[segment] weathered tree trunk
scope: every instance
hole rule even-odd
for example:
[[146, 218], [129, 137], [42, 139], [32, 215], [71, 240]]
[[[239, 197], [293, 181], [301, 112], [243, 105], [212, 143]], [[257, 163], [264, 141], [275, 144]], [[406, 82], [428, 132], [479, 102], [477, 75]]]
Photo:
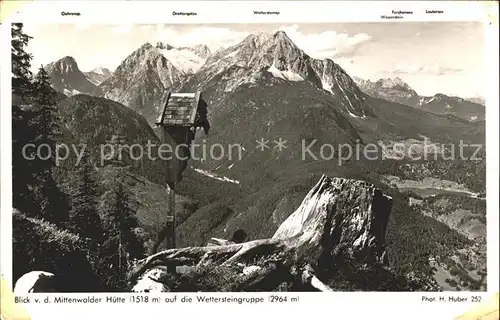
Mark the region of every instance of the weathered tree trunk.
[[[192, 272], [179, 281], [187, 281], [189, 276], [197, 277], [199, 283], [220, 277], [220, 282], [211, 283], [207, 288], [199, 288], [200, 290], [215, 291], [270, 291], [282, 282], [292, 282], [300, 286], [319, 291], [332, 291], [329, 287], [320, 280], [316, 272], [328, 269], [338, 256], [347, 257], [361, 263], [384, 263], [386, 259], [384, 238], [392, 203], [391, 199], [367, 182], [323, 176], [305, 197], [300, 207], [283, 222], [272, 238], [234, 244], [215, 245], [165, 250], [140, 261], [128, 276], [132, 285], [141, 280], [141, 286], [135, 286], [133, 290], [145, 292], [157, 290], [157, 286], [144, 284], [144, 274], [167, 265], [190, 266]], [[159, 278], [150, 278], [154, 283], [162, 282], [168, 287], [172, 286]]]

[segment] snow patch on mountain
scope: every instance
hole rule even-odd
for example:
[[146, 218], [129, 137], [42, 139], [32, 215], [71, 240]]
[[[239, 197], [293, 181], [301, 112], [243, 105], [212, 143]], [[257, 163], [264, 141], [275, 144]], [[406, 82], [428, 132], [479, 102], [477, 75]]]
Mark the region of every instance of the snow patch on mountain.
[[65, 88], [63, 91], [63, 95], [64, 94], [67, 96], [71, 96], [83, 93], [75, 89], [69, 90]]
[[329, 92], [333, 95], [334, 95], [334, 93], [332, 89], [332, 85], [327, 83], [325, 80], [326, 79], [321, 79], [322, 87], [325, 90]]
[[94, 72], [94, 73], [107, 76], [111, 74], [110, 70], [106, 68], [100, 67], [94, 69], [90, 72]]
[[[347, 95], [342, 87], [343, 86], [338, 86], [341, 91], [343, 94], [345, 98], [348, 102], [350, 106], [353, 110], [354, 111], [355, 109], [351, 101]], [[359, 116], [355, 114], [348, 108], [346, 108], [346, 110], [351, 117], [355, 118], [359, 118], [363, 119], [366, 117], [364, 113], [363, 112], [362, 116]]]
[[84, 73], [88, 80], [92, 83], [97, 86], [107, 79], [112, 75], [112, 73], [109, 69], [101, 67], [99, 67], [87, 72]]
[[239, 184], [241, 183], [237, 180], [234, 180], [226, 177], [217, 175], [208, 171], [196, 168], [194, 170], [199, 173], [206, 176], [220, 181], [227, 182], [235, 184]]
[[225, 58], [231, 58], [237, 55], [239, 51], [240, 50], [234, 50], [234, 51], [228, 54]]
[[302, 77], [298, 74], [290, 70], [282, 71], [276, 68], [274, 64], [267, 70], [267, 71], [271, 73], [275, 77], [280, 78], [284, 80], [295, 81], [304, 81], [304, 78]]
[[208, 47], [204, 45], [197, 45], [190, 47], [175, 47], [171, 45], [162, 42], [158, 42], [154, 48], [162, 55], [178, 70], [184, 74], [191, 74], [195, 73], [205, 64], [206, 60], [211, 54], [211, 53]]
[[168, 61], [170, 61], [175, 68], [185, 73], [194, 73], [198, 71], [202, 67], [206, 60], [197, 55], [193, 52], [187, 49], [179, 49], [173, 48], [168, 50], [166, 49], [161, 49], [160, 52]]

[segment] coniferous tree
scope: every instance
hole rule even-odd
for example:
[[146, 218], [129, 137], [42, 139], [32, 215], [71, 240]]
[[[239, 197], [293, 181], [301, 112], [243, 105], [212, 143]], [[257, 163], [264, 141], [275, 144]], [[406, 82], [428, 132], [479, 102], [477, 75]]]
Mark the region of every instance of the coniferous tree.
[[110, 277], [110, 286], [116, 289], [121, 290], [126, 289], [126, 275], [133, 260], [143, 258], [145, 253], [144, 244], [136, 232], [139, 225], [136, 217], [136, 213], [132, 207], [130, 202], [130, 198], [125, 189], [123, 183], [119, 181], [114, 189], [112, 200], [108, 206], [106, 215], [108, 220], [106, 230], [107, 236], [104, 246], [105, 255], [107, 260], [106, 262], [112, 269]]
[[40, 204], [35, 199], [33, 189], [36, 184], [36, 180], [32, 166], [32, 163], [36, 152], [35, 148], [24, 148], [33, 142], [32, 137], [34, 136], [33, 127], [29, 126], [29, 123], [34, 114], [33, 112], [21, 110], [18, 106], [12, 105], [12, 169], [13, 207], [28, 215], [33, 217], [42, 218]]
[[33, 86], [34, 93], [37, 99], [37, 102], [42, 105], [49, 106], [55, 105], [57, 101], [57, 95], [55, 90], [51, 87], [50, 82], [50, 77], [42, 65], [38, 71], [38, 72], [33, 78]]
[[[53, 169], [55, 165], [54, 154], [59, 123], [54, 90], [50, 86], [48, 73], [42, 68], [34, 79], [30, 71], [32, 55], [26, 53], [25, 49], [31, 37], [24, 33], [22, 24], [12, 24], [12, 80], [13, 96], [12, 119], [13, 177], [13, 203], [14, 207], [31, 216], [47, 220], [59, 225], [67, 220], [68, 214], [68, 203], [67, 196], [61, 192], [53, 178]], [[30, 105], [28, 107], [19, 107], [17, 103]]]
[[100, 217], [97, 208], [98, 194], [94, 168], [89, 155], [85, 152], [77, 169], [77, 174], [79, 178], [72, 196], [72, 203], [68, 225], [69, 229], [78, 234], [83, 238], [90, 239], [91, 251], [97, 251], [103, 238], [103, 230]]
[[11, 28], [12, 38], [11, 44], [12, 44], [11, 50], [12, 64], [12, 93], [22, 97], [32, 91], [31, 82], [32, 74], [30, 70], [31, 65], [32, 55], [26, 52], [25, 49], [29, 42], [32, 38], [24, 33], [22, 23], [14, 23]]
[[[86, 245], [81, 248], [87, 251], [87, 257], [94, 267], [99, 267], [98, 250], [98, 245], [102, 239], [102, 230], [95, 203], [96, 199], [93, 193], [97, 191], [92, 178], [93, 167], [86, 160], [77, 171], [81, 176], [80, 183], [76, 189], [72, 214], [72, 221], [68, 221], [69, 217], [69, 206], [67, 195], [61, 191], [54, 178], [55, 161], [54, 154], [60, 133], [61, 123], [57, 106], [58, 94], [50, 87], [50, 79], [45, 69], [41, 68], [34, 78], [30, 70], [31, 55], [25, 52], [25, 48], [31, 38], [22, 31], [22, 24], [13, 24], [12, 29], [12, 91], [13, 95], [12, 118], [13, 184], [13, 206], [28, 216], [50, 221], [62, 227], [67, 227], [72, 231], [81, 235]], [[32, 239], [28, 237], [20, 237], [22, 247], [30, 247]], [[58, 261], [60, 257], [49, 257]], [[51, 238], [50, 242], [59, 240]]]
[[105, 150], [108, 152], [105, 155], [108, 160], [104, 162], [104, 165], [112, 165], [116, 167], [121, 167], [119, 168], [125, 167], [130, 164], [131, 161], [130, 156], [130, 152], [129, 147], [126, 143], [126, 141], [124, 137], [120, 135], [113, 135], [106, 143], [111, 147]]
[[61, 134], [60, 129], [61, 120], [57, 108], [56, 103], [57, 94], [51, 87], [49, 81], [49, 76], [42, 66], [33, 80], [32, 89], [33, 102], [38, 106], [37, 111], [37, 115], [32, 120], [31, 126], [35, 127], [35, 133], [33, 137], [33, 143], [39, 147], [39, 155], [31, 164], [33, 168], [36, 181], [36, 185], [37, 197], [41, 206], [41, 216], [46, 219], [59, 225], [66, 223], [68, 219], [69, 204], [67, 195], [62, 192], [56, 182], [53, 176], [53, 171], [56, 165], [55, 152], [58, 143], [58, 139]]
[[12, 25], [11, 31], [12, 35], [11, 47], [12, 67], [12, 91], [13, 95], [12, 118], [12, 131], [13, 199], [13, 206], [28, 214], [33, 215], [40, 213], [40, 208], [33, 196], [32, 188], [35, 183], [35, 178], [33, 177], [30, 159], [32, 159], [35, 150], [26, 148], [31, 141], [34, 134], [33, 128], [29, 124], [34, 116], [34, 112], [22, 110], [17, 104], [23, 104], [27, 99], [27, 95], [32, 92], [31, 81], [30, 63], [32, 58], [30, 54], [26, 53], [25, 48], [31, 38], [23, 32], [23, 24], [17, 23]]
[[[49, 77], [47, 73], [42, 66], [34, 79], [32, 87], [34, 91], [33, 94], [37, 106], [38, 116], [34, 121], [33, 125], [36, 125], [37, 129], [36, 136], [36, 144], [45, 144], [49, 146], [51, 150], [55, 150], [56, 145], [61, 133], [61, 129], [60, 127], [62, 122], [56, 105], [57, 103], [57, 95], [54, 89], [50, 86]], [[51, 168], [55, 166], [55, 157], [49, 157], [44, 165]]]

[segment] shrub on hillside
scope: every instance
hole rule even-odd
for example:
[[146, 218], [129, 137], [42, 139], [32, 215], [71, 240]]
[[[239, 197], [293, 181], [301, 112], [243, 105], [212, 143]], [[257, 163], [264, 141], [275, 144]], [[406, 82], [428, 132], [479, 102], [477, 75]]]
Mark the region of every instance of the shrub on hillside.
[[60, 292], [89, 292], [102, 290], [101, 280], [94, 273], [93, 266], [96, 262], [92, 260], [87, 248], [87, 244], [77, 235], [61, 229], [46, 221], [28, 217], [14, 209], [12, 222], [13, 244], [13, 269], [14, 281], [26, 273], [35, 270], [47, 271], [55, 274], [57, 278]]

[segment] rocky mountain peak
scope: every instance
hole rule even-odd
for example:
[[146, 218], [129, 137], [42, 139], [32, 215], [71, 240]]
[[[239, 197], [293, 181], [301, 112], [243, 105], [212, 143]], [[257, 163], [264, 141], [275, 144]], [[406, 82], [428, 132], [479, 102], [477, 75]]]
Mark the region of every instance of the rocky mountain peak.
[[47, 72], [50, 68], [51, 71], [55, 71], [66, 74], [78, 72], [80, 72], [76, 61], [73, 57], [69, 56], [65, 56], [57, 61], [46, 66]]
[[[298, 53], [302, 53], [302, 50], [296, 46], [294, 42], [288, 37], [284, 31], [278, 31], [274, 33], [266, 32], [262, 32], [251, 34], [245, 38], [242, 42], [230, 48], [238, 47], [240, 51], [250, 53], [255, 56], [256, 55], [275, 55], [278, 53], [286, 51], [294, 51]], [[217, 52], [224, 53], [228, 51], [223, 49]]]
[[75, 59], [71, 56], [65, 56], [58, 61], [61, 62], [71, 65], [75, 65], [77, 64]]
[[398, 77], [394, 77], [396, 78], [385, 78], [379, 79], [376, 84], [383, 88], [399, 88], [407, 90], [413, 90], [408, 84]]
[[225, 49], [219, 50], [207, 59], [204, 65], [191, 81], [196, 81], [196, 87], [205, 87], [216, 78], [223, 75], [224, 81], [217, 81], [218, 91], [225, 92], [234, 91], [237, 87], [248, 86], [268, 85], [285, 81], [304, 82], [337, 97], [340, 101], [339, 105], [343, 106], [350, 116], [362, 118], [370, 114], [369, 108], [364, 102], [362, 93], [346, 72], [338, 65], [329, 59], [315, 59], [311, 57], [295, 44], [284, 31], [278, 31], [273, 33], [265, 32], [250, 34], [241, 42]]
[[[182, 70], [177, 69], [165, 56], [162, 52], [171, 50], [169, 49], [160, 49], [157, 47], [153, 47], [150, 43], [146, 43], [130, 54], [116, 69], [113, 76], [119, 76], [124, 78], [123, 80], [133, 77], [138, 73], [152, 72], [158, 75], [164, 85], [168, 86], [178, 79], [178, 74], [182, 74]], [[173, 48], [173, 47], [166, 45], [166, 48]]]
[[282, 39], [285, 40], [290, 40], [290, 39], [287, 35], [285, 31], [281, 30], [277, 31], [276, 31], [273, 36], [276, 38]]
[[178, 69], [171, 61], [165, 57], [164, 51], [173, 51], [154, 47], [150, 43], [146, 43], [133, 52], [120, 64], [112, 75], [99, 85], [105, 93], [106, 98], [119, 102], [142, 114], [151, 124], [157, 115], [157, 105], [165, 89], [170, 87], [172, 83], [176, 82], [184, 75], [183, 71]]
[[259, 45], [260, 44], [262, 49], [272, 48], [276, 50], [292, 50], [301, 53], [303, 52], [288, 36], [284, 31], [277, 31], [274, 33], [262, 33], [258, 35], [255, 39], [255, 43]]
[[374, 82], [356, 77], [352, 77], [361, 90], [367, 94], [375, 97], [394, 102], [409, 105], [413, 105], [419, 103], [419, 97], [416, 91], [411, 88], [408, 84], [398, 77], [392, 78], [382, 78]]
[[156, 47], [156, 48], [161, 49], [169, 50], [173, 48], [174, 48], [174, 47], [168, 44], [166, 44], [162, 42], [157, 42]]
[[56, 91], [61, 92], [68, 96], [81, 93], [96, 95], [102, 94], [98, 87], [88, 80], [85, 74], [80, 70], [76, 61], [72, 56], [65, 56], [57, 61], [48, 64], [45, 68], [50, 77], [52, 86]]
[[138, 48], [135, 52], [139, 53], [143, 53], [146, 52], [151, 49], [154, 48], [152, 44], [148, 42], [145, 43]]
[[439, 94], [435, 94], [433, 97], [434, 99], [439, 101], [440, 100], [445, 100], [449, 98], [448, 96], [444, 94], [438, 93]]
[[146, 61], [154, 58], [160, 55], [159, 50], [148, 42], [142, 45], [137, 49], [130, 54], [126, 59], [122, 61], [115, 71], [116, 73], [119, 69], [123, 69], [124, 67], [139, 64]]

